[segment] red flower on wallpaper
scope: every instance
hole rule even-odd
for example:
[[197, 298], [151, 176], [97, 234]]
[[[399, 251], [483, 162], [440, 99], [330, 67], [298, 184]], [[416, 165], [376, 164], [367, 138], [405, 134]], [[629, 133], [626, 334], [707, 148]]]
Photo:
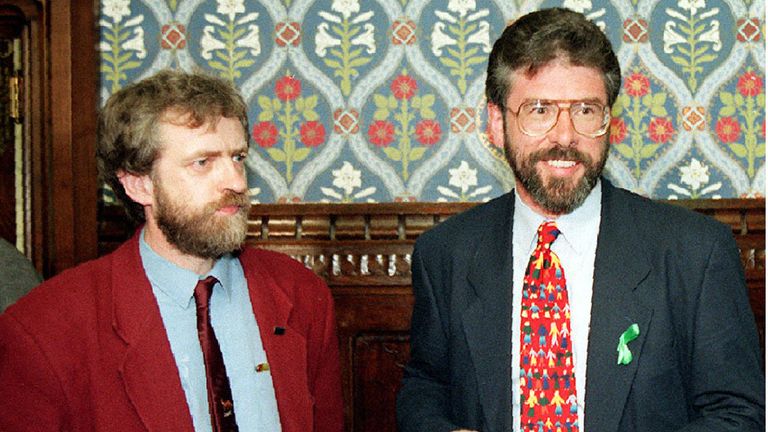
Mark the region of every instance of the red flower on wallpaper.
[[671, 121], [665, 118], [658, 117], [653, 119], [649, 122], [648, 129], [649, 138], [656, 143], [664, 143], [669, 140], [674, 132], [674, 129]]
[[622, 142], [626, 138], [627, 132], [627, 128], [625, 123], [622, 118], [612, 118], [611, 120], [609, 138], [611, 144], [616, 144]]
[[409, 99], [414, 96], [418, 88], [417, 83], [414, 78], [408, 75], [400, 75], [393, 80], [391, 84], [390, 88], [395, 98], [400, 99]]
[[323, 124], [317, 121], [309, 121], [301, 125], [300, 130], [301, 142], [308, 147], [316, 147], [323, 143], [325, 136], [325, 128]]
[[418, 141], [423, 145], [428, 146], [432, 146], [440, 140], [442, 131], [439, 122], [429, 119], [425, 119], [417, 123], [415, 131]]
[[375, 145], [379, 147], [385, 147], [392, 143], [394, 139], [394, 126], [390, 121], [376, 120], [369, 126], [368, 131], [369, 140]]
[[741, 133], [740, 124], [734, 117], [723, 117], [718, 120], [715, 127], [716, 134], [721, 141], [725, 143], [731, 143], [737, 141]]
[[650, 82], [647, 76], [637, 72], [633, 73], [633, 74], [626, 78], [624, 86], [626, 93], [630, 96], [636, 97], [640, 97], [645, 95], [649, 93], [650, 87]]
[[301, 85], [300, 81], [296, 79], [292, 76], [285, 76], [276, 81], [275, 91], [277, 96], [280, 100], [285, 101], [293, 100], [300, 96], [301, 90]]
[[740, 77], [737, 84], [737, 88], [742, 95], [746, 97], [752, 97], [756, 96], [760, 94], [763, 88], [763, 83], [761, 77], [755, 73], [750, 70]]
[[267, 148], [274, 146], [277, 142], [278, 136], [278, 130], [274, 123], [265, 121], [263, 121], [254, 125], [252, 132], [253, 139], [260, 147]]

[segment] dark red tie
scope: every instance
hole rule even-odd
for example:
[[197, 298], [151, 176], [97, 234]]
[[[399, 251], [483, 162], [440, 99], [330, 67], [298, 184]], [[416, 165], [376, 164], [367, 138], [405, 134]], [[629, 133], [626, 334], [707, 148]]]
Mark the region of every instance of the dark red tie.
[[218, 281], [215, 277], [210, 276], [205, 279], [199, 281], [194, 290], [194, 295], [197, 311], [197, 323], [198, 335], [202, 350], [205, 366], [209, 410], [213, 432], [223, 432], [238, 431], [234, 410], [231, 390], [220, 348], [210, 321], [209, 302], [215, 285]]

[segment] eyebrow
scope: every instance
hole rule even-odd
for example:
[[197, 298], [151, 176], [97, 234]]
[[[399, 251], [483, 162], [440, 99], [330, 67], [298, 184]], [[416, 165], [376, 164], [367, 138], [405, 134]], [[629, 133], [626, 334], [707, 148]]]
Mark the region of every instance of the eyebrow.
[[241, 153], [248, 153], [249, 147], [246, 145], [242, 145], [242, 146], [228, 150], [202, 150], [191, 153], [189, 157], [191, 159], [202, 157], [213, 157], [223, 155], [229, 155]]
[[596, 98], [572, 99], [558, 99], [536, 98], [529, 98], [524, 100], [523, 103], [539, 102], [548, 103], [567, 103], [571, 104], [576, 103], [595, 103], [603, 105], [607, 105], [599, 99], [595, 97]]

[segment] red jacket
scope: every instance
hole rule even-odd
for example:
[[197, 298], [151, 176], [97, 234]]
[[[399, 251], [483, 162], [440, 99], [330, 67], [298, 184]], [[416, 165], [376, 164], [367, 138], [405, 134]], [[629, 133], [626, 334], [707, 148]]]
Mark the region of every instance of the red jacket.
[[[141, 263], [137, 234], [113, 253], [64, 272], [39, 286], [0, 316], [0, 430], [6, 432], [40, 430], [53, 431], [193, 431], [192, 421], [159, 310]], [[256, 318], [272, 374], [283, 432], [340, 431], [344, 428], [338, 352], [332, 297], [321, 279], [288, 256], [247, 247], [240, 256]]]

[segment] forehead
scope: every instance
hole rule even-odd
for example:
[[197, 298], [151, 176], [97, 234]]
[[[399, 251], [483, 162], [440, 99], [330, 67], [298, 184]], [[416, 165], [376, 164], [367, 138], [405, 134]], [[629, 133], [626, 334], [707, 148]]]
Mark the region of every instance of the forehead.
[[534, 74], [530, 75], [520, 70], [512, 72], [507, 100], [508, 106], [513, 107], [528, 99], [579, 100], [597, 100], [603, 103], [607, 103], [607, 94], [602, 72], [597, 69], [589, 67], [577, 66], [560, 62], [554, 62], [542, 67]]
[[161, 120], [158, 125], [159, 156], [172, 154], [219, 151], [225, 151], [240, 150], [247, 147], [246, 133], [239, 119], [223, 117], [199, 124], [184, 116], [175, 118]]

